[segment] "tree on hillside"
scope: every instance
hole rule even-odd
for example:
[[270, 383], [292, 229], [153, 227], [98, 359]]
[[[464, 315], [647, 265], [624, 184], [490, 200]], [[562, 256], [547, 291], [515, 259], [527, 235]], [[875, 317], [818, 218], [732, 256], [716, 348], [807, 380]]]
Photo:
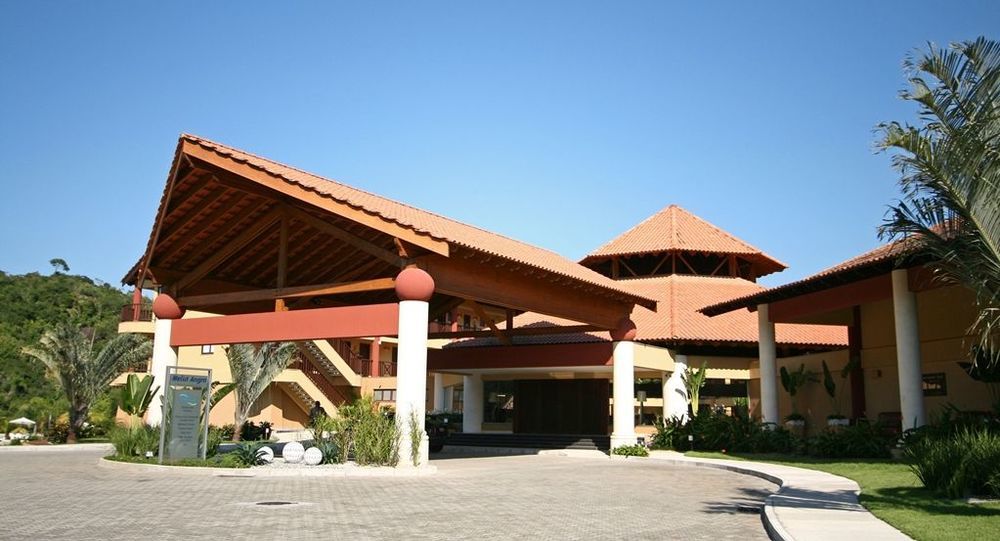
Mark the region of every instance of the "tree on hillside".
[[57, 273], [61, 272], [68, 273], [70, 269], [67, 262], [63, 259], [59, 258], [52, 258], [49, 262], [53, 268], [53, 272]]
[[66, 403], [61, 399], [62, 393], [53, 379], [47, 378], [44, 366], [22, 353], [23, 347], [35, 345], [46, 330], [65, 324], [94, 330], [98, 346], [117, 333], [117, 316], [121, 307], [130, 302], [128, 295], [108, 284], [97, 284], [88, 277], [58, 273], [50, 275], [35, 273], [12, 275], [0, 271], [0, 419], [25, 416], [42, 422], [53, 411], [66, 411]]
[[41, 362], [58, 381], [69, 403], [69, 428], [67, 443], [75, 443], [77, 434], [86, 420], [92, 403], [108, 386], [112, 380], [129, 368], [137, 366], [149, 358], [153, 345], [146, 338], [132, 334], [122, 334], [112, 338], [95, 356], [93, 333], [85, 333], [74, 327], [62, 325], [44, 333], [37, 346], [24, 348], [23, 353]]
[[296, 351], [296, 345], [292, 343], [264, 343], [259, 345], [249, 344], [231, 344], [226, 351], [233, 382], [232, 392], [235, 397], [234, 428], [234, 440], [239, 441], [241, 428], [246, 421], [253, 404], [278, 374], [287, 367]]
[[945, 283], [963, 284], [975, 293], [979, 315], [970, 331], [975, 337], [977, 347], [987, 350], [996, 345], [1000, 328], [1000, 43], [981, 37], [974, 41], [953, 44], [945, 49], [935, 46], [905, 62], [911, 88], [902, 93], [902, 98], [917, 103], [920, 121], [915, 125], [893, 122], [880, 125], [881, 136], [879, 148], [893, 153], [893, 165], [899, 171], [902, 200], [891, 207], [880, 232], [886, 238], [907, 238], [936, 261], [931, 264], [938, 279]]

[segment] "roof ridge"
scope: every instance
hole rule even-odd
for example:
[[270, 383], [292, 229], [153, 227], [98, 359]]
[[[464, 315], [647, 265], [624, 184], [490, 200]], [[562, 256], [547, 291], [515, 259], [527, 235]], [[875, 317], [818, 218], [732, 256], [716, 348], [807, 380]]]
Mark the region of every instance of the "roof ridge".
[[674, 204], [670, 204], [649, 216], [637, 224], [625, 231], [617, 235], [608, 241], [588, 253], [585, 257], [589, 257], [590, 255], [600, 251], [607, 246], [636, 229], [664, 213], [673, 207], [677, 206]]

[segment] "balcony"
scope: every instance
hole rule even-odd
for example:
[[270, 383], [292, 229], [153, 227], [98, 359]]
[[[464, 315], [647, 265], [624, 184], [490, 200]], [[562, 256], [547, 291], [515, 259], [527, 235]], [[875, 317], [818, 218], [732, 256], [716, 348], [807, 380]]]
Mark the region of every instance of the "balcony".
[[118, 333], [128, 333], [153, 334], [153, 313], [151, 304], [139, 303], [141, 304], [128, 304], [123, 306], [120, 313], [120, 319]]

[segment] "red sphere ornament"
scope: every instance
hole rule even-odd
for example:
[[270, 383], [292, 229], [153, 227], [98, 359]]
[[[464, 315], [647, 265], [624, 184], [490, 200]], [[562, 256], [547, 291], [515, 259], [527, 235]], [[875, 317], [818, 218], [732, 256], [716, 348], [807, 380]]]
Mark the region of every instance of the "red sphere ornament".
[[434, 293], [435, 284], [433, 278], [425, 271], [416, 267], [410, 267], [403, 270], [397, 275], [395, 283], [395, 291], [399, 299], [404, 301], [409, 300], [428, 301]]

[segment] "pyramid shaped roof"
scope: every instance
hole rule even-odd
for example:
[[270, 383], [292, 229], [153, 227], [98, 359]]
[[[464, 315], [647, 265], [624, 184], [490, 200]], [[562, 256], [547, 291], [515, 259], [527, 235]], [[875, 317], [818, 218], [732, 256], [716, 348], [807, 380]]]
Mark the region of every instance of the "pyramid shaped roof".
[[644, 255], [671, 252], [685, 252], [731, 254], [741, 256], [753, 262], [759, 276], [786, 269], [786, 265], [726, 231], [676, 205], [670, 205], [590, 253], [580, 262], [584, 265], [616, 256]]

